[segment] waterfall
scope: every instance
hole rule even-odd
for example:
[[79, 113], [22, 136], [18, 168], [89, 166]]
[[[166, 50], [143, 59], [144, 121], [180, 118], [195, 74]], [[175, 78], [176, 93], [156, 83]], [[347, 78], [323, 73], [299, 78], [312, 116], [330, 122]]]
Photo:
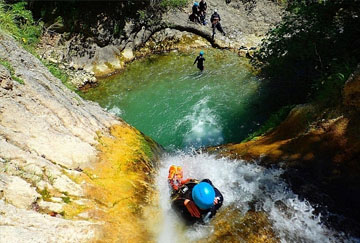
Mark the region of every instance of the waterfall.
[[[314, 209], [307, 200], [302, 200], [290, 190], [286, 183], [280, 177], [284, 170], [274, 168], [268, 169], [254, 163], [250, 163], [240, 160], [232, 160], [225, 158], [215, 158], [215, 156], [204, 153], [187, 153], [179, 151], [174, 154], [168, 154], [163, 157], [156, 181], [159, 194], [160, 206], [162, 211], [163, 217], [161, 230], [158, 237], [158, 242], [192, 242], [206, 238], [217, 231], [212, 222], [208, 225], [196, 225], [192, 227], [186, 227], [171, 208], [170, 201], [170, 189], [167, 183], [168, 170], [171, 164], [182, 166], [184, 173], [184, 178], [210, 179], [213, 183], [222, 193], [224, 197], [224, 203], [220, 211], [230, 207], [240, 211], [241, 215], [245, 215], [249, 210], [253, 210], [266, 213], [276, 236], [281, 242], [334, 242], [345, 241], [352, 242], [352, 240], [347, 239], [326, 227], [321, 221], [321, 215], [314, 214]], [[242, 240], [234, 238], [233, 243]], [[223, 217], [219, 213], [215, 217]]]

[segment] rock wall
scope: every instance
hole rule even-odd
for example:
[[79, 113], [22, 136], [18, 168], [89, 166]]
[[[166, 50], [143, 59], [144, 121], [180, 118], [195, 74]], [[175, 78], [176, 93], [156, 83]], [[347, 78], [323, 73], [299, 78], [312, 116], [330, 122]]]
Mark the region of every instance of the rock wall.
[[[145, 161], [148, 172], [143, 180], [151, 180], [152, 161], [159, 152], [156, 144], [114, 116], [107, 113], [95, 103], [84, 101], [76, 94], [68, 89], [44, 67], [39, 60], [27, 52], [11, 38], [1, 33], [0, 38], [0, 228], [0, 242], [86, 242], [103, 237], [109, 230], [110, 220], [106, 204], [102, 202], [106, 188], [98, 189], [95, 173], [90, 172], [100, 161], [105, 167], [110, 162], [98, 155], [103, 149], [99, 146], [107, 137], [122, 144], [117, 158], [125, 164], [137, 161]], [[139, 166], [133, 169], [129, 168], [129, 173], [145, 174], [146, 169]], [[123, 178], [133, 184], [127, 185], [127, 190], [132, 187], [139, 188], [130, 176]], [[115, 126], [122, 127], [115, 135], [109, 131]], [[112, 219], [112, 223], [123, 220], [124, 214], [117, 214], [117, 220]], [[102, 212], [97, 218], [87, 211]], [[90, 192], [96, 190], [101, 193], [94, 195]], [[115, 242], [119, 237], [108, 237]], [[143, 196], [149, 196], [145, 187]], [[101, 171], [96, 171], [97, 176], [102, 176]], [[126, 160], [122, 158], [127, 150]], [[137, 198], [138, 202], [146, 200]], [[136, 169], [142, 169], [141, 173]]]

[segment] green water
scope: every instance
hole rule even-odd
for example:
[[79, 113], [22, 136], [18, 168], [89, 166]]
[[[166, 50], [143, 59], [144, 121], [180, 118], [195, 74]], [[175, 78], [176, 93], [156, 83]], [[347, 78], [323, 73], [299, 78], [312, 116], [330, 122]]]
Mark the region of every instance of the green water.
[[247, 59], [241, 58], [235, 53], [228, 51], [210, 49], [205, 51], [205, 69], [202, 74], [193, 63], [197, 55], [198, 49], [191, 53], [182, 54], [174, 52], [160, 55], [155, 55], [149, 58], [134, 62], [127, 67], [125, 71], [117, 75], [101, 81], [99, 86], [83, 94], [84, 98], [98, 102], [103, 107], [121, 117], [127, 122], [155, 140], [166, 148], [175, 149], [181, 149], [241, 141], [261, 123], [264, 119], [262, 110], [266, 107], [259, 108], [260, 98], [260, 82], [250, 71]]

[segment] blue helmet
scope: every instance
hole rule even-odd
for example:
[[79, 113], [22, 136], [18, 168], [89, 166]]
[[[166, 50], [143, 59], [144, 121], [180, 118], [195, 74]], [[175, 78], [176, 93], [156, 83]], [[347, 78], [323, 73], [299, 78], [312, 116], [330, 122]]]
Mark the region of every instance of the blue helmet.
[[215, 195], [215, 191], [213, 187], [208, 183], [204, 182], [202, 182], [193, 187], [192, 196], [193, 200], [197, 206], [201, 209], [205, 210], [211, 208], [214, 204]]
[[198, 2], [194, 2], [194, 6], [199, 6], [199, 3]]
[[200, 51], [200, 55], [204, 55], [204, 51]]

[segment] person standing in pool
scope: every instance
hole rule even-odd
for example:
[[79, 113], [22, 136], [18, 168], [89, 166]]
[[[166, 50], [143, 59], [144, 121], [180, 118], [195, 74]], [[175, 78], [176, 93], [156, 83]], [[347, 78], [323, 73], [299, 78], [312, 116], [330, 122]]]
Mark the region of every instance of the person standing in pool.
[[204, 70], [204, 63], [205, 59], [203, 55], [204, 55], [204, 52], [202, 51], [200, 51], [199, 56], [198, 55], [194, 62], [194, 64], [197, 63], [197, 68], [199, 68], [201, 72]]

